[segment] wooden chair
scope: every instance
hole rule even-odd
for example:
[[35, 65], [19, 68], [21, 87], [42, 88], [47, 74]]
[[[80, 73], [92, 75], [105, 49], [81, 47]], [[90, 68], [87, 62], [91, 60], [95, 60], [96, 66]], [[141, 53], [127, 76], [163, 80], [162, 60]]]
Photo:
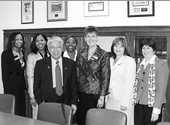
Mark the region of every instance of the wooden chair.
[[15, 114], [15, 96], [10, 94], [0, 94], [0, 111], [3, 112], [13, 114]]
[[170, 122], [160, 122], [156, 125], [170, 125]]
[[63, 104], [62, 105], [59, 103], [41, 103], [38, 107], [38, 112], [37, 119], [40, 120], [53, 123], [64, 125], [71, 125], [72, 123], [72, 110], [70, 106]]
[[107, 109], [100, 109], [95, 108], [88, 110], [88, 111], [86, 115], [86, 120], [85, 125], [126, 125], [127, 123], [127, 117], [125, 113], [119, 111]]

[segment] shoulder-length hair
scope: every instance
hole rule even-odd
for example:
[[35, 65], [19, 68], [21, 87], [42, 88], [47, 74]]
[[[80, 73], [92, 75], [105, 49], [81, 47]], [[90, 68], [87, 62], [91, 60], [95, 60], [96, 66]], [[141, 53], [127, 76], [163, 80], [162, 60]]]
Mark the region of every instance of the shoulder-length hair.
[[123, 37], [118, 37], [114, 39], [112, 43], [111, 48], [112, 57], [115, 59], [116, 58], [116, 54], [114, 52], [114, 46], [118, 44], [120, 44], [125, 48], [124, 53], [124, 55], [130, 56], [129, 47], [125, 38]]
[[7, 45], [7, 49], [11, 51], [12, 51], [12, 49], [15, 43], [16, 37], [16, 36], [20, 34], [22, 38], [23, 42], [21, 48], [22, 51], [24, 51], [25, 47], [24, 48], [25, 42], [24, 37], [22, 33], [18, 32], [13, 32], [9, 37]]
[[45, 50], [45, 58], [47, 55], [48, 51], [47, 46], [47, 42], [48, 40], [46, 36], [45, 35], [41, 33], [38, 33], [33, 36], [33, 40], [31, 44], [31, 52], [35, 54], [37, 54], [38, 50], [39, 50], [36, 45], [36, 41], [37, 37], [41, 35], [44, 39], [46, 41]]

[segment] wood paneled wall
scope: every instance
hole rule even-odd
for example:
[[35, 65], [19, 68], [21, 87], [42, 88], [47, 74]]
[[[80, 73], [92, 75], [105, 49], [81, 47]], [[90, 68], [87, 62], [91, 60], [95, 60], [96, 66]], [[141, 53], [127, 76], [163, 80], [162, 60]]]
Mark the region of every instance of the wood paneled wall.
[[[170, 65], [170, 26], [118, 26], [116, 27], [98, 27], [100, 32], [99, 35], [100, 36], [125, 36], [128, 42], [128, 44], [130, 47], [130, 53], [135, 59], [135, 37], [144, 36], [150, 37], [155, 36], [162, 36], [167, 38], [167, 60], [169, 67]], [[35, 33], [42, 33], [46, 35], [48, 37], [55, 35], [57, 35], [63, 38], [71, 34], [71, 35], [75, 35], [78, 39], [79, 43], [78, 44], [78, 48], [82, 47], [85, 45], [84, 38], [84, 28], [86, 27], [80, 27], [74, 28], [76, 27], [72, 27], [68, 28], [53, 28], [33, 29], [18, 29], [4, 30], [4, 49], [6, 49], [6, 47], [9, 35], [14, 32], [18, 31], [22, 33], [25, 37], [26, 45], [26, 50], [25, 55], [27, 60], [27, 56], [30, 52], [31, 36], [32, 38]], [[169, 77], [166, 95], [167, 101], [167, 102], [165, 105], [163, 121], [170, 121], [170, 77]], [[28, 96], [27, 99], [27, 116], [30, 117], [30, 114]]]

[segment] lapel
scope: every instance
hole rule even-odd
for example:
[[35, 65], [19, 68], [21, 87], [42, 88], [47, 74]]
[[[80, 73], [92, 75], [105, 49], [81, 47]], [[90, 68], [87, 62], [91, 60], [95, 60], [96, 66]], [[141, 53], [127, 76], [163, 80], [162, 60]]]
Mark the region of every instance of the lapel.
[[67, 61], [66, 61], [64, 57], [62, 57], [63, 65], [63, 86], [65, 87], [66, 86], [67, 78], [67, 71], [68, 67], [67, 66], [69, 65]]
[[45, 69], [47, 73], [47, 75], [49, 82], [50, 85], [53, 89], [53, 85], [52, 74], [52, 70], [51, 57], [47, 57], [46, 59], [45, 57], [46, 66], [45, 64]]
[[[125, 56], [124, 56], [120, 58], [113, 67], [115, 69], [121, 67], [122, 67], [125, 62]], [[113, 57], [112, 60], [113, 58], [112, 63], [113, 66], [114, 61]]]

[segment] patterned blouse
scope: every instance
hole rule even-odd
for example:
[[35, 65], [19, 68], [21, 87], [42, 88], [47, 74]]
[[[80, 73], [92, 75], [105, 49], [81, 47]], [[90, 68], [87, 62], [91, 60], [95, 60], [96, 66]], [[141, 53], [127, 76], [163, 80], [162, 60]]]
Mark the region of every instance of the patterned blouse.
[[106, 51], [102, 50], [98, 45], [97, 48], [95, 52], [89, 60], [88, 59], [88, 47], [85, 47], [80, 50], [77, 56], [77, 73], [79, 88], [80, 92], [83, 92], [87, 94], [99, 94], [103, 96], [107, 94], [109, 85], [110, 75], [110, 64], [109, 55]]

